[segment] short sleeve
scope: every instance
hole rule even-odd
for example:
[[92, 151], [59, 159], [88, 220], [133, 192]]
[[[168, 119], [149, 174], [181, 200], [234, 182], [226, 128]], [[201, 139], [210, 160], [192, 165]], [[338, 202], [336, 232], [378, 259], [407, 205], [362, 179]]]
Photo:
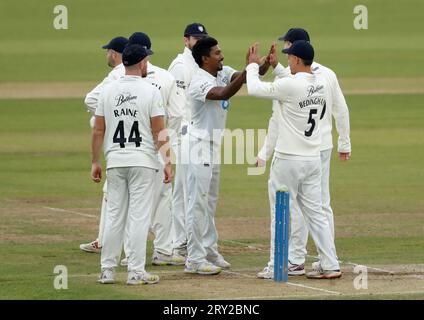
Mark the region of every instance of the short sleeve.
[[163, 103], [163, 100], [159, 90], [157, 88], [153, 87], [154, 91], [153, 89], [152, 103], [150, 105], [150, 118], [160, 116], [165, 116], [165, 111]]
[[226, 77], [226, 83], [230, 83], [232, 78], [233, 74], [237, 72], [238, 71], [229, 66], [224, 66], [222, 71], [223, 73], [225, 79]]
[[192, 99], [204, 102], [206, 101], [206, 97], [208, 93], [215, 85], [213, 82], [208, 79], [204, 78], [199, 78], [195, 77], [197, 78], [193, 78], [189, 87], [189, 95]]

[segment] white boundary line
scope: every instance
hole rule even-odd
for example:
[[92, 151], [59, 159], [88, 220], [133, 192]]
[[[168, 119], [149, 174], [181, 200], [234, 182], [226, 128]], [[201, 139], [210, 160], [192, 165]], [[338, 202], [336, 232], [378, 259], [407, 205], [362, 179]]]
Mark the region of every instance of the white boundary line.
[[332, 291], [320, 288], [313, 287], [300, 284], [293, 283], [289, 282], [287, 282], [288, 285], [297, 286], [303, 288], [319, 291], [325, 292], [327, 293], [339, 295], [343, 295], [343, 293], [335, 291]]
[[[287, 283], [283, 283], [285, 284], [293, 286], [297, 286], [303, 288], [318, 291], [320, 291], [332, 294], [342, 295], [342, 293], [340, 292], [332, 291], [328, 290], [305, 285], [288, 282]], [[256, 276], [249, 275], [238, 272], [225, 270], [222, 272], [226, 273], [238, 275], [245, 277], [252, 278], [256, 279]]]
[[234, 243], [232, 244], [242, 245], [250, 249], [259, 250], [257, 251], [262, 251], [263, 249], [256, 247], [257, 246], [247, 244], [242, 242], [231, 240], [221, 240], [221, 242]]
[[54, 208], [45, 206], [43, 208], [58, 212], [70, 213], [81, 216], [91, 218], [98, 218], [98, 217], [94, 215], [86, 214], [75, 211], [63, 209], [58, 208]]
[[[304, 294], [306, 295], [299, 295], [277, 296], [250, 296], [242, 297], [224, 298], [223, 300], [252, 300], [273, 299], [278, 299], [278, 298], [282, 299], [301, 298], [324, 297], [328, 296], [326, 295], [310, 295]], [[352, 297], [359, 296], [364, 296], [371, 295], [369, 296], [380, 295], [392, 295], [415, 294], [424, 294], [424, 291], [407, 291], [403, 292], [379, 292], [363, 293], [351, 294], [347, 293], [342, 295], [347, 296], [354, 296]]]

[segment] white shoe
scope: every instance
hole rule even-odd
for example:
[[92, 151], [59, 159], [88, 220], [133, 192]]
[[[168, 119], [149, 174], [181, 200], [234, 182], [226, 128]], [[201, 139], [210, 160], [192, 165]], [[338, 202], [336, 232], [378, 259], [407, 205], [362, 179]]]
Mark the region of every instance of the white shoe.
[[216, 266], [213, 264], [209, 262], [197, 263], [186, 261], [185, 265], [185, 269], [184, 272], [187, 273], [195, 274], [195, 273], [203, 275], [213, 275], [218, 274], [222, 271], [221, 267]]
[[321, 272], [323, 270], [321, 265], [320, 262], [321, 261], [315, 261], [317, 262], [313, 262], [312, 265], [312, 269], [313, 271], [317, 271]]
[[122, 259], [120, 263], [120, 265], [124, 267], [128, 266], [128, 257], [126, 257]]
[[179, 255], [180, 256], [187, 257], [187, 243], [185, 243], [180, 246], [173, 249], [173, 254]]
[[306, 274], [307, 278], [312, 279], [334, 279], [339, 278], [343, 275], [342, 274], [340, 270], [322, 270], [321, 268], [321, 271], [315, 271], [309, 272]]
[[130, 285], [149, 284], [153, 284], [158, 283], [160, 279], [158, 275], [152, 274], [145, 272], [136, 272], [132, 271], [128, 273], [127, 284]]
[[263, 279], [272, 279], [274, 278], [274, 274], [273, 269], [267, 266], [262, 271], [257, 273], [257, 277]]
[[222, 255], [219, 254], [218, 256], [213, 258], [208, 258], [207, 256], [207, 260], [216, 266], [221, 268], [224, 269], [229, 269], [231, 266], [231, 264], [224, 259]]
[[154, 251], [152, 259], [152, 264], [157, 266], [172, 265], [184, 265], [186, 260], [185, 257], [178, 255], [175, 253], [171, 254], [173, 255], [168, 255], [160, 253], [156, 251]]
[[112, 269], [102, 269], [101, 275], [100, 276], [98, 282], [102, 284], [111, 284], [115, 283], [114, 278], [114, 270]]
[[298, 276], [305, 275], [304, 264], [297, 265], [295, 264], [291, 264], [289, 261], [288, 268], [288, 275], [294, 276]]
[[99, 245], [98, 239], [97, 239], [94, 241], [89, 243], [83, 244], [80, 245], [80, 249], [83, 251], [93, 253], [99, 253], [101, 252], [101, 248]]

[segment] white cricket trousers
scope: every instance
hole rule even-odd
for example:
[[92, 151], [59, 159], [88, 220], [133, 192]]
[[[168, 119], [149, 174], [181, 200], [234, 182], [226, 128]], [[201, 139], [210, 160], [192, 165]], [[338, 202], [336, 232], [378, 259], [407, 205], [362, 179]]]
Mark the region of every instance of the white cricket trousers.
[[[294, 264], [303, 264], [305, 261], [305, 257], [307, 253], [308, 229], [300, 208], [296, 202], [291, 205], [290, 209], [291, 217], [291, 232], [290, 239], [289, 260]], [[330, 226], [333, 239], [335, 239], [334, 220], [333, 212], [330, 203], [330, 191], [329, 186], [330, 168], [330, 164], [332, 149], [322, 150], [320, 155], [322, 172], [321, 181], [322, 210]]]
[[172, 225], [172, 213], [171, 209], [172, 199], [172, 183], [165, 184], [163, 181], [165, 177], [164, 172], [164, 167], [162, 164], [159, 170], [156, 174], [154, 185], [154, 207], [151, 222], [151, 230], [155, 237], [153, 243], [155, 251], [167, 255], [172, 255], [172, 242], [173, 238]]
[[[270, 173], [270, 177], [268, 182], [271, 217], [271, 225], [270, 258], [268, 265], [270, 268], [274, 268], [275, 230], [275, 213], [276, 191], [285, 186], [288, 188], [290, 196], [290, 214], [293, 203], [297, 204], [303, 213], [308, 228], [315, 243], [315, 245], [321, 258], [320, 262], [323, 270], [339, 270], [340, 268], [337, 259], [335, 246], [328, 221], [322, 210], [321, 197], [321, 162], [319, 159], [307, 161], [299, 160], [290, 160], [274, 157]], [[291, 245], [291, 240], [289, 240], [289, 248]], [[290, 262], [293, 263], [289, 258]]]
[[[154, 181], [151, 187], [153, 190], [153, 209], [151, 217], [150, 231], [154, 234], [154, 239], [153, 243], [155, 251], [167, 255], [172, 255], [172, 222], [171, 211], [172, 189], [172, 184], [164, 184], [164, 167], [162, 162], [160, 160], [160, 169], [155, 172]], [[124, 243], [124, 251], [127, 257], [129, 250], [127, 239]]]
[[120, 168], [111, 168], [107, 170], [107, 208], [105, 218], [105, 226], [103, 236], [103, 245], [101, 253], [101, 268], [113, 268], [117, 267], [121, 254], [126, 228], [128, 229], [128, 271], [145, 271], [146, 251], [146, 245], [153, 207], [153, 186], [156, 171], [152, 169], [143, 167], [124, 167]]
[[188, 205], [187, 186], [188, 169], [189, 159], [189, 137], [188, 133], [181, 136], [181, 144], [175, 146], [173, 150], [176, 155], [176, 170], [173, 193], [172, 196], [172, 215], [173, 237], [173, 248], [178, 249], [184, 248], [187, 244], [186, 221], [186, 214]]
[[[171, 210], [172, 188], [171, 184], [163, 184], [164, 174], [162, 167], [158, 172], [156, 172], [153, 185], [151, 186], [154, 192], [153, 201], [153, 212], [151, 222], [151, 230], [155, 237], [153, 242], [155, 250], [163, 254], [170, 255], [172, 254], [172, 243], [173, 239], [172, 224]], [[105, 218], [107, 207], [107, 183], [106, 181], [103, 190], [104, 194], [103, 196], [101, 213], [99, 227], [99, 233], [98, 238], [100, 247], [103, 245], [103, 238]], [[127, 240], [124, 240], [124, 251], [127, 257], [128, 255]]]
[[207, 258], [212, 259], [218, 257], [218, 235], [215, 223], [215, 214], [218, 200], [220, 177], [220, 164], [216, 163], [216, 154], [214, 155], [215, 148], [212, 142], [200, 140], [191, 136], [189, 137], [190, 149], [190, 160], [188, 176], [188, 202], [186, 226], [188, 243], [187, 241], [188, 261], [198, 263], [206, 262]]
[[99, 227], [98, 238], [97, 236], [99, 246], [102, 247], [103, 243], [103, 237], [105, 221], [105, 217], [107, 208], [107, 178], [103, 186], [103, 192], [102, 203], [100, 219], [99, 223]]

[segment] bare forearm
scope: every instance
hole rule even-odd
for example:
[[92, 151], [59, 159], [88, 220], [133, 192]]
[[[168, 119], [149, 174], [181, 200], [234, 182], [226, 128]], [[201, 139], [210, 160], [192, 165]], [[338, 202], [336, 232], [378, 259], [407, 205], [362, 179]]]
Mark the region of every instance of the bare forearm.
[[207, 96], [206, 94], [206, 99], [211, 100], [227, 100], [229, 99], [236, 94], [246, 80], [246, 72], [244, 69], [242, 72], [238, 72], [234, 73], [231, 79], [231, 81], [227, 86], [223, 87], [214, 87], [208, 91]]
[[267, 61], [264, 62], [264, 63], [260, 65], [259, 70], [259, 74], [262, 76], [266, 74], [270, 66], [270, 63]]
[[168, 130], [165, 128], [159, 131], [152, 131], [155, 144], [156, 147], [161, 156], [165, 163], [165, 164], [170, 162], [170, 154], [169, 139]]
[[103, 143], [104, 135], [100, 130], [97, 130], [93, 129], [92, 138], [92, 163], [99, 163], [100, 153], [101, 148]]

